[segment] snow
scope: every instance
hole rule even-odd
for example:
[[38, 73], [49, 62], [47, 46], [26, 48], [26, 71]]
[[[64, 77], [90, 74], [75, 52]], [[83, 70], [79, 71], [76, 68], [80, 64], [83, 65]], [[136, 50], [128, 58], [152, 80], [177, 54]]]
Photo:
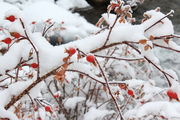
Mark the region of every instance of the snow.
[[59, 0], [58, 2], [57, 0], [57, 5], [58, 5], [66, 9], [77, 8], [84, 8], [89, 6], [89, 4], [84, 0]]
[[79, 37], [82, 38], [98, 30], [95, 26], [89, 23], [82, 17], [79, 14], [75, 13], [73, 14], [65, 9], [56, 5], [51, 2], [45, 1], [37, 1], [27, 6], [23, 11], [24, 17], [25, 15], [25, 19], [29, 24], [33, 21], [40, 22], [44, 22], [49, 19], [51, 19], [52, 22], [56, 22], [59, 23], [64, 22], [63, 27], [67, 28], [66, 29], [62, 31], [60, 31], [60, 34], [66, 41], [75, 40], [77, 36], [81, 36]]
[[103, 117], [107, 115], [112, 114], [115, 112], [113, 111], [105, 110], [97, 109], [93, 107], [91, 107], [88, 112], [84, 115], [84, 120], [93, 120], [100, 119], [98, 120], [103, 119]]
[[68, 98], [67, 101], [66, 99], [64, 104], [65, 108], [74, 109], [76, 107], [77, 103], [84, 101], [86, 98], [85, 97], [81, 97], [75, 96], [76, 97]]
[[[25, 41], [21, 42], [16, 44], [17, 45], [12, 46], [10, 50], [3, 56], [0, 56], [0, 69], [1, 67], [0, 72], [0, 74], [4, 74], [6, 70], [9, 70], [16, 67], [19, 62], [19, 61], [21, 57], [21, 53], [24, 47], [25, 43], [27, 44], [27, 42]], [[7, 60], [8, 61], [10, 60], [12, 61], [7, 64]]]
[[0, 108], [0, 117], [5, 118], [9, 118], [11, 120], [19, 120], [15, 114], [13, 112], [7, 111], [3, 108]]
[[[13, 84], [9, 85], [8, 89], [7, 89], [0, 91], [0, 100], [1, 98], [0, 107], [0, 117], [8, 118], [12, 120], [19, 120], [14, 114], [13, 112], [5, 110], [4, 107], [11, 99], [11, 97], [16, 96], [19, 94], [33, 82], [31, 81], [21, 81], [17, 82]], [[33, 98], [34, 98], [40, 95], [40, 91], [44, 85], [45, 84], [41, 83], [40, 84], [34, 87], [29, 93], [29, 95]], [[29, 100], [28, 96], [24, 96], [21, 100], [26, 100], [28, 98]]]
[[[125, 119], [140, 118], [145, 117], [147, 115], [155, 115], [164, 116], [164, 117], [172, 120], [176, 120], [180, 118], [180, 103], [176, 102], [172, 103], [173, 102], [162, 101], [159, 101], [155, 102], [150, 102], [143, 105], [141, 107], [137, 109], [136, 108], [132, 110], [131, 110], [124, 114]], [[152, 107], [153, 106], [155, 107]]]
[[[54, 47], [49, 44], [44, 37], [42, 37], [41, 33], [27, 33], [30, 34], [30, 38], [39, 51], [41, 69], [43, 73], [48, 71], [56, 66], [57, 66], [63, 63], [62, 59], [67, 56], [64, 54], [65, 48], [74, 47], [74, 48], [78, 48], [86, 53], [88, 53], [92, 50], [97, 49], [98, 47], [103, 45], [106, 39], [106, 37], [108, 33], [108, 31], [107, 30], [97, 35], [92, 35], [83, 39], [68, 43], [60, 46]], [[135, 26], [129, 25], [123, 25], [119, 28], [120, 27], [115, 27], [110, 37], [110, 42], [108, 42], [108, 44], [113, 43], [120, 42], [124, 40], [127, 41], [139, 41], [139, 39], [144, 39], [143, 32], [141, 27], [136, 25]], [[3, 71], [5, 71], [5, 68], [11, 69], [14, 68], [15, 66], [19, 61], [22, 56], [20, 55], [22, 54], [20, 48], [24, 48], [22, 47], [26, 45], [18, 46], [18, 48], [17, 49], [15, 44], [14, 46], [13, 53], [8, 53], [7, 56], [11, 57], [11, 59], [16, 59], [16, 61], [13, 61], [12, 64], [5, 67], [4, 66], [5, 63], [2, 63], [0, 67], [1, 68], [2, 68], [0, 72], [2, 74]], [[1, 58], [5, 61], [8, 59], [5, 54], [5, 56], [1, 56]], [[134, 33], [129, 37], [128, 33], [130, 33], [128, 32]], [[14, 54], [14, 50], [15, 52], [16, 50], [17, 54]], [[11, 56], [12, 54], [14, 55], [12, 56]], [[123, 34], [118, 34], [121, 33]], [[49, 63], [51, 64], [46, 64]]]
[[[69, 43], [61, 46], [56, 47], [52, 47], [41, 35], [40, 33], [29, 33], [33, 43], [38, 48], [40, 57], [40, 65], [42, 69], [41, 70], [42, 72], [47, 71], [53, 68], [58, 65], [62, 64], [62, 60], [65, 56], [64, 52], [64, 48], [73, 47], [78, 48], [86, 53], [90, 52], [92, 50], [96, 49], [100, 46], [102, 46], [106, 39], [108, 32], [107, 30], [97, 35], [92, 35], [83, 39], [72, 42]], [[152, 22], [155, 22], [150, 19], [142, 25], [138, 25], [122, 24], [115, 26], [112, 31], [108, 44], [113, 43], [124, 41], [130, 41], [137, 42], [140, 40], [145, 39], [143, 26], [151, 25]], [[32, 17], [27, 19], [32, 20], [33, 17], [34, 18], [45, 19], [49, 18], [47, 16], [51, 14], [47, 12], [45, 16], [45, 14], [40, 17], [39, 15], [42, 11], [43, 14], [45, 12], [43, 11], [46, 7], [50, 6], [53, 7], [49, 9], [53, 9], [57, 10], [60, 9], [59, 7], [54, 5], [55, 4], [50, 3], [43, 1], [45, 2], [37, 2], [25, 10], [24, 9], [24, 13], [26, 13], [26, 16], [30, 16]], [[19, 47], [12, 50], [13, 53], [7, 53], [7, 55], [0, 57], [5, 60], [1, 61], [3, 62], [7, 60], [4, 59], [9, 55], [10, 59], [15, 59], [15, 61], [11, 63], [13, 65], [4, 66], [5, 62], [0, 65], [0, 68], [2, 68], [0, 72], [1, 74], [5, 69], [12, 69], [18, 62], [21, 57], [21, 53], [19, 48], [22, 48], [21, 46], [17, 46]], [[147, 56], [154, 61], [157, 61], [155, 57], [150, 57], [154, 54], [150, 52], [144, 55]], [[36, 9], [35, 8], [39, 7], [40, 4], [44, 4], [40, 6], [42, 7], [39, 12], [37, 11], [32, 11]], [[166, 24], [162, 24], [158, 29], [164, 29], [165, 26], [166, 28]], [[162, 35], [163, 34], [167, 34], [167, 32], [165, 31], [159, 31], [158, 33]], [[71, 17], [71, 14], [66, 11], [63, 15], [70, 15]], [[38, 14], [34, 14], [29, 14], [33, 12]], [[156, 13], [156, 14], [160, 14], [162, 17], [162, 13]], [[158, 18], [152, 16], [152, 19]], [[14, 51], [17, 51], [17, 54], [15, 54]], [[153, 10], [149, 13], [153, 12], [155, 14]], [[131, 36], [129, 36], [129, 33], [131, 33]], [[47, 63], [51, 63], [52, 64], [47, 64]], [[78, 24], [82, 22], [80, 20], [80, 22]], [[84, 28], [80, 28], [78, 29], [82, 29]], [[68, 17], [64, 18], [67, 19], [67, 18]], [[166, 23], [165, 20], [164, 23]], [[16, 47], [16, 45], [13, 46]]]
[[12, 5], [8, 3], [2, 2], [0, 0], [0, 20], [4, 19], [5, 15], [5, 14], [8, 10], [12, 10], [13, 9], [18, 10], [18, 8], [13, 5]]
[[[165, 35], [169, 35], [174, 34], [174, 28], [172, 23], [170, 19], [168, 18], [166, 18], [161, 21], [163, 22], [160, 22], [154, 26], [146, 32], [145, 31], [145, 36], [148, 38], [152, 35], [157, 37]], [[145, 11], [144, 15], [149, 17], [151, 19], [149, 19], [142, 23], [142, 24], [144, 28], [145, 29], [146, 29], [152, 25], [165, 16], [166, 15], [161, 12], [159, 12], [155, 10], [151, 10], [146, 12]]]
[[121, 66], [114, 66], [114, 71], [116, 72], [120, 72], [124, 74], [128, 74], [127, 75], [129, 74], [132, 78], [135, 78], [135, 72], [133, 67], [129, 65], [129, 63], [125, 61], [121, 61], [117, 64], [121, 64]]

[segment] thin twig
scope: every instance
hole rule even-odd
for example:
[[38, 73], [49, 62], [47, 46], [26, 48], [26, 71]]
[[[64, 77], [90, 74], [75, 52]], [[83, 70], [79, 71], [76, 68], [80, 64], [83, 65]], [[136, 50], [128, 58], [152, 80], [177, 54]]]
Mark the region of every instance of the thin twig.
[[110, 59], [121, 60], [130, 61], [134, 61], [143, 60], [145, 58], [136, 58], [138, 59], [132, 58], [122, 58], [110, 56], [106, 56], [98, 55], [94, 55], [97, 57], [106, 58]]
[[95, 81], [104, 85], [105, 84], [107, 83], [100, 81], [86, 73], [78, 70], [68, 69], [65, 71], [70, 72], [74, 72], [79, 73], [88, 77]]
[[115, 25], [119, 17], [119, 15], [117, 15], [115, 20], [112, 26], [109, 28], [109, 32], [105, 42], [103, 46], [105, 46], [109, 40], [110, 36]]
[[174, 51], [179, 53], [180, 51], [180, 50], [176, 50], [176, 49], [164, 46], [157, 44], [153, 43], [154, 46], [162, 48], [169, 50]]
[[8, 109], [13, 105], [25, 95], [33, 88], [39, 83], [51, 75], [56, 73], [56, 71], [62, 66], [60, 66], [51, 71], [39, 78], [31, 84], [18, 95], [17, 96], [12, 98], [9, 103], [8, 102], [5, 106], [6, 111]]
[[159, 23], [164, 19], [174, 13], [174, 11], [172, 9], [170, 12], [166, 14], [166, 15], [156, 22], [146, 29], [145, 30], [144, 32], [146, 32], [154, 26]]
[[[174, 77], [172, 76], [166, 72], [164, 71], [158, 66], [154, 63], [148, 58], [145, 56], [144, 55], [145, 60], [149, 62], [150, 63], [161, 72], [163, 73], [167, 80], [169, 86], [171, 86], [171, 84], [169, 78], [168, 79], [167, 75], [172, 78]], [[136, 48], [132, 45], [128, 43], [124, 43], [129, 46], [135, 50], [140, 54], [141, 54], [141, 51]]]
[[48, 31], [48, 30], [54, 26], [55, 22], [54, 23], [50, 25], [46, 30], [45, 28], [42, 34], [42, 36], [46, 36], [45, 35]]
[[48, 90], [51, 95], [55, 100], [57, 104], [58, 104], [60, 108], [67, 117], [67, 113], [68, 114], [66, 109], [64, 107], [62, 103], [63, 102], [58, 101], [58, 99], [54, 97], [54, 95], [50, 88], [50, 86], [53, 81], [49, 81], [51, 82], [47, 85]]
[[124, 119], [122, 115], [121, 111], [115, 98], [112, 93], [110, 86], [108, 82], [108, 80], [104, 72], [99, 63], [97, 59], [95, 59], [102, 74], [106, 83], [106, 85], [110, 95], [112, 98], [115, 104], [119, 114], [121, 120], [125, 120]]
[[24, 24], [24, 23], [21, 18], [19, 19], [24, 30], [25, 35], [27, 39], [35, 51], [36, 53], [36, 55], [37, 59], [36, 57], [38, 66], [37, 71], [37, 80], [39, 78], [40, 74], [40, 65], [39, 54], [38, 50], [30, 39], [27, 33], [26, 28]]

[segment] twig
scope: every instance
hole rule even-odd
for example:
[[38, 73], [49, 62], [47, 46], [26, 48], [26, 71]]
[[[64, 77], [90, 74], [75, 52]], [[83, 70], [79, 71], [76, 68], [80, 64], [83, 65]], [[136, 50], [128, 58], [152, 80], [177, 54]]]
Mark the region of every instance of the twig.
[[121, 120], [125, 120], [124, 119], [122, 115], [121, 111], [116, 100], [111, 91], [111, 89], [109, 85], [108, 80], [104, 72], [99, 63], [97, 59], [95, 59], [102, 74], [106, 83], [109, 93], [113, 100], [115, 104], [119, 114]]
[[154, 26], [160, 22], [167, 17], [174, 13], [174, 11], [172, 9], [170, 12], [166, 14], [166, 15], [156, 22], [146, 29], [145, 30], [144, 32], [146, 32]]
[[21, 18], [19, 19], [24, 30], [25, 35], [27, 39], [35, 51], [36, 53], [36, 55], [37, 59], [36, 57], [38, 66], [37, 71], [37, 80], [39, 78], [40, 74], [40, 67], [39, 54], [38, 50], [30, 39], [27, 33], [26, 28], [24, 24], [24, 23]]
[[[17, 68], [15, 81], [16, 83], [18, 81], [19, 71], [19, 65]], [[20, 60], [20, 64], [22, 61], [22, 57]]]
[[105, 58], [118, 60], [133, 61], [142, 60], [145, 58], [139, 58], [135, 59], [131, 58], [122, 58], [116, 57], [106, 56], [98, 55], [94, 55], [97, 57]]
[[103, 50], [109, 48], [113, 47], [117, 45], [128, 43], [134, 43], [136, 42], [126, 41], [121, 41], [123, 42], [118, 42], [114, 43], [104, 46], [98, 48], [91, 51], [91, 53], [95, 53]]
[[[158, 66], [154, 63], [148, 58], [145, 56], [144, 55], [145, 60], [149, 62], [150, 63], [161, 72], [163, 73], [167, 80], [169, 86], [171, 86], [171, 84], [169, 78], [168, 79], [167, 75], [172, 78], [174, 77], [172, 76], [166, 72], [164, 71]], [[128, 43], [124, 43], [129, 46], [135, 50], [140, 54], [141, 54], [141, 51], [136, 48], [130, 44]]]
[[109, 40], [110, 36], [115, 25], [119, 17], [119, 15], [117, 15], [115, 20], [112, 26], [109, 28], [109, 32], [105, 42], [103, 46], [105, 46]]
[[166, 49], [177, 52], [180, 52], [180, 50], [178, 50], [168, 47], [157, 44], [153, 43], [154, 46]]
[[84, 72], [79, 71], [79, 70], [68, 69], [65, 71], [70, 72], [76, 72], [86, 76], [97, 82], [102, 84], [103, 85], [107, 83], [100, 81], [95, 78]]
[[160, 39], [164, 38], [168, 39], [175, 38], [180, 38], [180, 36], [178, 35], [173, 34], [169, 35], [165, 35], [157, 37], [154, 37], [154, 39]]
[[[47, 29], [44, 29], [43, 33], [42, 33], [42, 36], [45, 36], [45, 34], [47, 33], [48, 30], [54, 26], [55, 22], [49, 26]], [[46, 27], [45, 28], [46, 28]]]
[[113, 99], [109, 99], [111, 100], [108, 100], [96, 107], [97, 109], [104, 105], [105, 104], [111, 101]]
[[62, 110], [65, 115], [67, 116], [68, 112], [67, 114], [67, 111], [62, 104], [62, 102], [58, 101], [58, 99], [54, 97], [53, 93], [50, 88], [50, 86], [53, 81], [49, 81], [51, 82], [47, 85], [48, 90], [53, 98], [54, 98], [57, 103]]
[[51, 75], [57, 72], [55, 71], [57, 70], [62, 66], [60, 66], [51, 71], [39, 78], [31, 84], [17, 96], [12, 98], [9, 103], [8, 102], [5, 106], [6, 111], [8, 109], [13, 105], [25, 95], [33, 88], [39, 83]]
[[100, 33], [108, 28], [108, 26], [107, 26], [103, 28], [94, 34], [96, 35]]

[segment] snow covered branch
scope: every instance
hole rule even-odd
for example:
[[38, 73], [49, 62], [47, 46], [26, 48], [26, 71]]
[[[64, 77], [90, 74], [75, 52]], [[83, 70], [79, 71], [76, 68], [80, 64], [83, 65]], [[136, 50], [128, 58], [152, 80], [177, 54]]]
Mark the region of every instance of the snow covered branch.
[[[161, 112], [162, 108], [167, 104], [169, 106], [174, 106], [178, 105], [180, 95], [178, 77], [174, 71], [162, 67], [155, 50], [156, 47], [178, 52], [180, 51], [180, 46], [175, 43], [172, 38], [180, 38], [179, 35], [175, 35], [172, 23], [168, 16], [172, 14], [172, 11], [165, 15], [157, 9], [148, 11], [144, 14], [144, 19], [141, 24], [135, 25], [130, 23], [132, 16], [130, 5], [125, 5], [123, 1], [119, 0], [117, 1], [112, 1], [108, 7], [108, 13], [103, 14], [98, 24], [100, 26], [105, 23], [108, 27], [103, 27], [99, 32], [95, 32], [84, 38], [76, 40], [56, 46], [52, 46], [47, 39], [48, 35], [58, 28], [62, 32], [68, 28], [68, 23], [65, 28], [63, 23], [52, 22], [49, 18], [44, 24], [42, 31], [35, 30], [35, 20], [30, 25], [22, 11], [8, 11], [5, 15], [4, 25], [2, 25], [3, 30], [0, 33], [2, 36], [0, 43], [0, 49], [5, 49], [0, 58], [0, 98], [2, 101], [0, 104], [0, 119], [6, 118], [15, 120], [27, 118], [29, 116], [25, 111], [23, 116], [22, 113], [24, 107], [32, 115], [28, 118], [51, 119], [57, 118], [70, 119], [83, 119], [90, 120], [90, 116], [95, 112], [100, 113], [95, 115], [93, 119], [113, 119], [117, 118], [121, 120], [140, 119], [155, 117], [158, 119], [165, 118], [170, 119], [179, 118], [179, 113], [178, 108], [166, 107], [174, 110], [176, 114], [172, 115], [170, 111], [166, 111]], [[151, 109], [153, 105], [158, 105], [158, 110]], [[168, 85], [165, 84], [164, 79], [168, 82]], [[111, 14], [112, 9], [116, 14]], [[113, 105], [110, 109], [108, 104]], [[25, 106], [26, 101], [29, 105]], [[171, 103], [172, 99], [175, 103]], [[54, 107], [56, 103], [58, 106]]]

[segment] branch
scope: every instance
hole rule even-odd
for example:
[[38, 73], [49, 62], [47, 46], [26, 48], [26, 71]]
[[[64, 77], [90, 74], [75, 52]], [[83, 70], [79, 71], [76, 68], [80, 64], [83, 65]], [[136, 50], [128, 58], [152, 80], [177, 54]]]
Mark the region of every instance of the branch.
[[136, 58], [138, 59], [132, 58], [122, 58], [110, 56], [106, 56], [98, 55], [94, 55], [97, 57], [105, 58], [119, 60], [130, 61], [134, 61], [143, 60], [145, 58]]
[[[154, 63], [148, 58], [145, 56], [144, 55], [145, 60], [149, 62], [150, 63], [161, 72], [162, 72], [167, 80], [169, 86], [171, 86], [171, 84], [169, 78], [167, 76], [171, 77], [172, 78], [174, 77], [172, 76], [166, 72], [164, 71], [158, 66]], [[141, 53], [142, 52], [130, 44], [128, 43], [124, 43], [129, 46], [139, 53], [140, 55]]]
[[157, 44], [153, 43], [154, 46], [162, 48], [169, 50], [174, 51], [179, 53], [180, 51], [180, 50], [178, 50], [168, 47]]
[[170, 12], [166, 14], [166, 15], [156, 22], [146, 29], [143, 31], [146, 32], [154, 26], [159, 23], [164, 19], [174, 13], [174, 11], [172, 9]]
[[53, 74], [55, 74], [56, 70], [60, 68], [62, 66], [58, 67], [55, 69], [46, 74], [39, 78], [30, 85], [22, 92], [17, 96], [12, 98], [10, 102], [9, 103], [5, 105], [5, 109], [7, 110], [8, 109], [13, 105], [25, 95], [34, 87], [39, 83], [48, 77]]
[[24, 30], [25, 35], [27, 39], [35, 51], [36, 55], [37, 59], [36, 57], [38, 66], [37, 71], [37, 80], [39, 78], [40, 72], [40, 66], [39, 53], [38, 49], [36, 47], [30, 39], [27, 33], [26, 28], [24, 24], [24, 23], [21, 18], [19, 19]]
[[70, 72], [77, 72], [78, 73], [86, 76], [99, 83], [103, 85], [107, 84], [106, 83], [98, 80], [95, 78], [91, 76], [84, 72], [79, 71], [79, 70], [68, 69], [65, 71]]
[[103, 46], [105, 46], [109, 40], [111, 33], [119, 17], [120, 16], [116, 15], [116, 18], [113, 24], [109, 29], [109, 32], [105, 42]]
[[[57, 70], [62, 66], [60, 66], [55, 69], [46, 74], [39, 78], [30, 85], [22, 92], [17, 96], [14, 98], [12, 98], [10, 102], [6, 105], [5, 106], [6, 111], [8, 109], [13, 105], [25, 95], [35, 86], [42, 81], [48, 77], [53, 74], [55, 74], [56, 70]], [[93, 52], [102, 50], [106, 48], [112, 47], [116, 45], [118, 45], [123, 43], [125, 42], [120, 42], [118, 43], [113, 43], [103, 47], [98, 48], [94, 50], [91, 51]], [[85, 73], [78, 71], [73, 70], [69, 70], [69, 71], [74, 72], [78, 72], [89, 77], [97, 82], [101, 83], [102, 84], [106, 84], [102, 82], [98, 80], [97, 80], [94, 78]]]
[[42, 35], [42, 36], [46, 36], [45, 35], [48, 31], [49, 29], [53, 27], [55, 23], [51, 24], [46, 30], [45, 28], [47, 27], [45, 27], [43, 32]]
[[121, 111], [117, 102], [111, 91], [110, 84], [109, 86], [108, 80], [104, 72], [99, 63], [97, 59], [95, 59], [102, 74], [106, 83], [109, 93], [113, 100], [118, 111], [119, 115], [121, 119], [121, 120], [125, 120], [124, 119], [122, 115]]

